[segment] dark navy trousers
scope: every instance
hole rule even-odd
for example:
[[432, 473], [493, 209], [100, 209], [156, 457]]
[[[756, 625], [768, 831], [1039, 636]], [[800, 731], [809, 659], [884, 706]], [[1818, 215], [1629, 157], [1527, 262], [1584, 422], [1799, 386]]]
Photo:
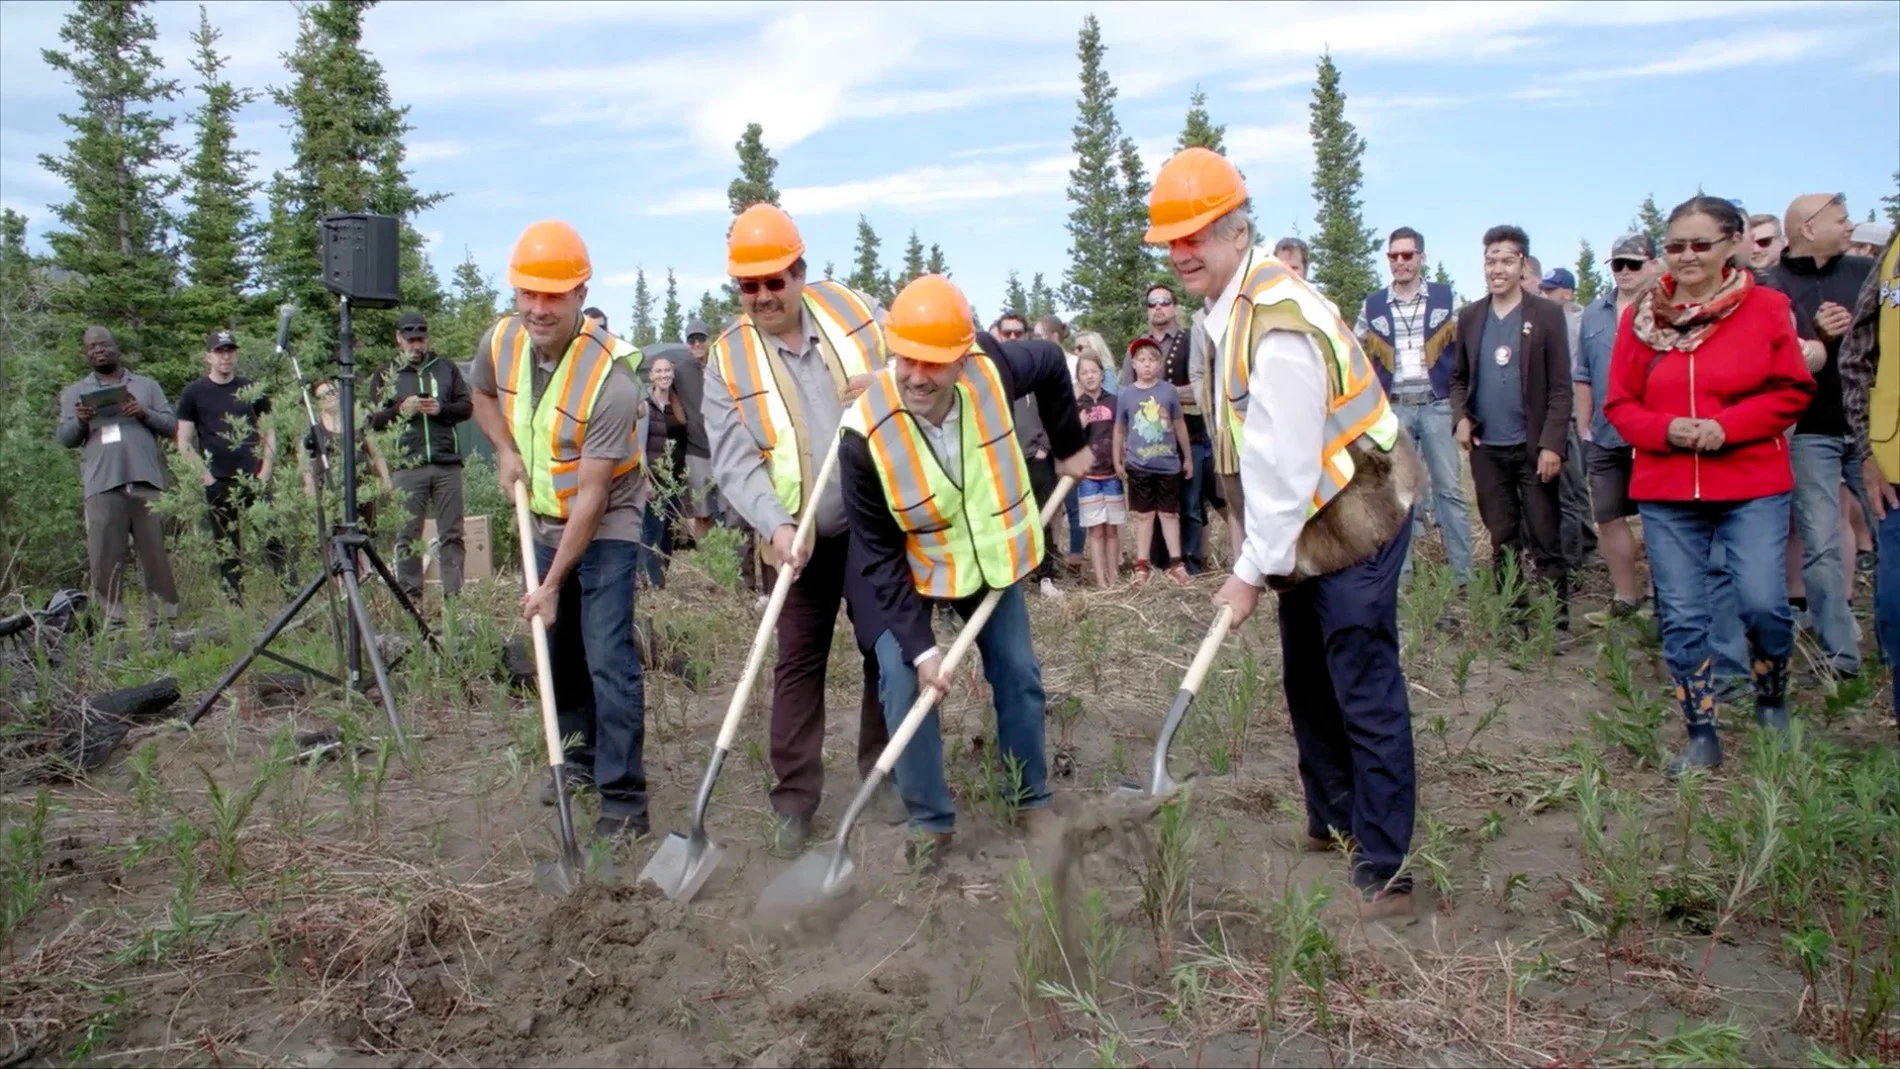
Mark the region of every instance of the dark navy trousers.
[[1409, 702], [1400, 662], [1397, 599], [1401, 570], [1409, 548], [1412, 526], [1409, 517], [1396, 536], [1369, 558], [1341, 571], [1306, 580], [1278, 597], [1286, 697], [1293, 726], [1307, 808], [1309, 835], [1329, 840], [1335, 831], [1355, 841], [1353, 880], [1361, 890], [1384, 888], [1399, 872], [1412, 838], [1416, 808], [1416, 774]]

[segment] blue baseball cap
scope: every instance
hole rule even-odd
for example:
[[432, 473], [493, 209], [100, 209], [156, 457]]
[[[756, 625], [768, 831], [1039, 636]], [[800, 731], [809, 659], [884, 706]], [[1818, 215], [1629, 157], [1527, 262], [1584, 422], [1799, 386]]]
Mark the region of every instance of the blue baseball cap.
[[1576, 279], [1570, 270], [1563, 268], [1556, 268], [1547, 273], [1540, 282], [1540, 290], [1546, 291], [1559, 288], [1576, 289]]

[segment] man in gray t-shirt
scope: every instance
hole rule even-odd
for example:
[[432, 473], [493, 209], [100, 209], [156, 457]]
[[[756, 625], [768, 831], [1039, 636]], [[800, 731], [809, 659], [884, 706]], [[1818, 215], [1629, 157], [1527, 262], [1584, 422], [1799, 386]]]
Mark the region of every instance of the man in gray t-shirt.
[[125, 622], [120, 590], [128, 538], [137, 552], [146, 592], [163, 618], [175, 619], [180, 603], [172, 571], [164, 549], [161, 520], [150, 508], [167, 484], [167, 473], [158, 442], [175, 434], [177, 419], [161, 388], [152, 380], [124, 369], [117, 341], [108, 329], [94, 325], [82, 334], [82, 350], [93, 371], [61, 391], [56, 438], [67, 448], [82, 448], [82, 472], [88, 557], [94, 592], [110, 627]]
[[[633, 636], [634, 580], [646, 489], [643, 466], [615, 475], [643, 442], [641, 392], [630, 371], [617, 361], [609, 367], [581, 434], [577, 492], [559, 502], [560, 515], [551, 515], [545, 502], [534, 508], [534, 542], [541, 583], [521, 599], [523, 618], [541, 617], [547, 624], [561, 737], [581, 740], [565, 756], [571, 781], [593, 781], [601, 800], [597, 839], [648, 833], [647, 786], [643, 765], [644, 693], [642, 667]], [[531, 396], [516, 401], [536, 406], [569, 361], [584, 359], [591, 348], [613, 353], [619, 343], [603, 329], [582, 319], [591, 267], [581, 237], [564, 222], [546, 221], [529, 225], [515, 248], [508, 271], [518, 313], [500, 321], [477, 343], [470, 375], [475, 420], [494, 446], [503, 492], [530, 494], [535, 474], [526, 463], [549, 464], [546, 446], [529, 448], [526, 461], [501, 403], [496, 354], [498, 343], [518, 346], [513, 358], [531, 360]], [[542, 794], [543, 805], [559, 802], [552, 777]]]

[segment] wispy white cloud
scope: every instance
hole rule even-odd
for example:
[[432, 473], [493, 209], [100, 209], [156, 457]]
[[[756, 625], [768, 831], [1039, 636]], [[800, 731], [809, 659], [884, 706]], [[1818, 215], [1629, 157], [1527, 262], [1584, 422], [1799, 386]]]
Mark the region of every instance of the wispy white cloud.
[[408, 163], [415, 163], [455, 158], [463, 155], [470, 150], [469, 144], [463, 141], [453, 139], [415, 141], [407, 145], [405, 158]]
[[[936, 209], [1008, 198], [1060, 192], [1065, 187], [1074, 156], [1061, 153], [1003, 167], [987, 162], [924, 165], [873, 177], [832, 184], [788, 187], [781, 190], [781, 202], [787, 211], [799, 217], [872, 211], [879, 208]], [[723, 212], [729, 208], [724, 189], [703, 188], [682, 190], [646, 209], [648, 215], [678, 215]]]
[[1564, 77], [1570, 81], [1621, 81], [1703, 73], [1762, 64], [1783, 64], [1808, 57], [1833, 43], [1836, 35], [1831, 32], [1816, 30], [1762, 30], [1723, 38], [1703, 40], [1672, 50], [1670, 56], [1638, 64], [1580, 69]]

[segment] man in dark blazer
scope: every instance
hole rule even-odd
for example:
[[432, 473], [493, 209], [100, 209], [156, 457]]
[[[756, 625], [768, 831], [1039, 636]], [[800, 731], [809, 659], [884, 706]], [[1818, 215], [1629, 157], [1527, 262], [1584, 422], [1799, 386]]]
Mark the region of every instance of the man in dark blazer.
[[1530, 239], [1516, 226], [1496, 226], [1483, 235], [1486, 297], [1472, 302], [1459, 312], [1450, 398], [1458, 443], [1469, 451], [1480, 515], [1495, 549], [1517, 558], [1519, 576], [1553, 584], [1559, 601], [1558, 627], [1568, 631], [1568, 577], [1561, 546], [1560, 475], [1568, 439], [1572, 400], [1568, 330], [1561, 305], [1523, 290], [1519, 282]]

